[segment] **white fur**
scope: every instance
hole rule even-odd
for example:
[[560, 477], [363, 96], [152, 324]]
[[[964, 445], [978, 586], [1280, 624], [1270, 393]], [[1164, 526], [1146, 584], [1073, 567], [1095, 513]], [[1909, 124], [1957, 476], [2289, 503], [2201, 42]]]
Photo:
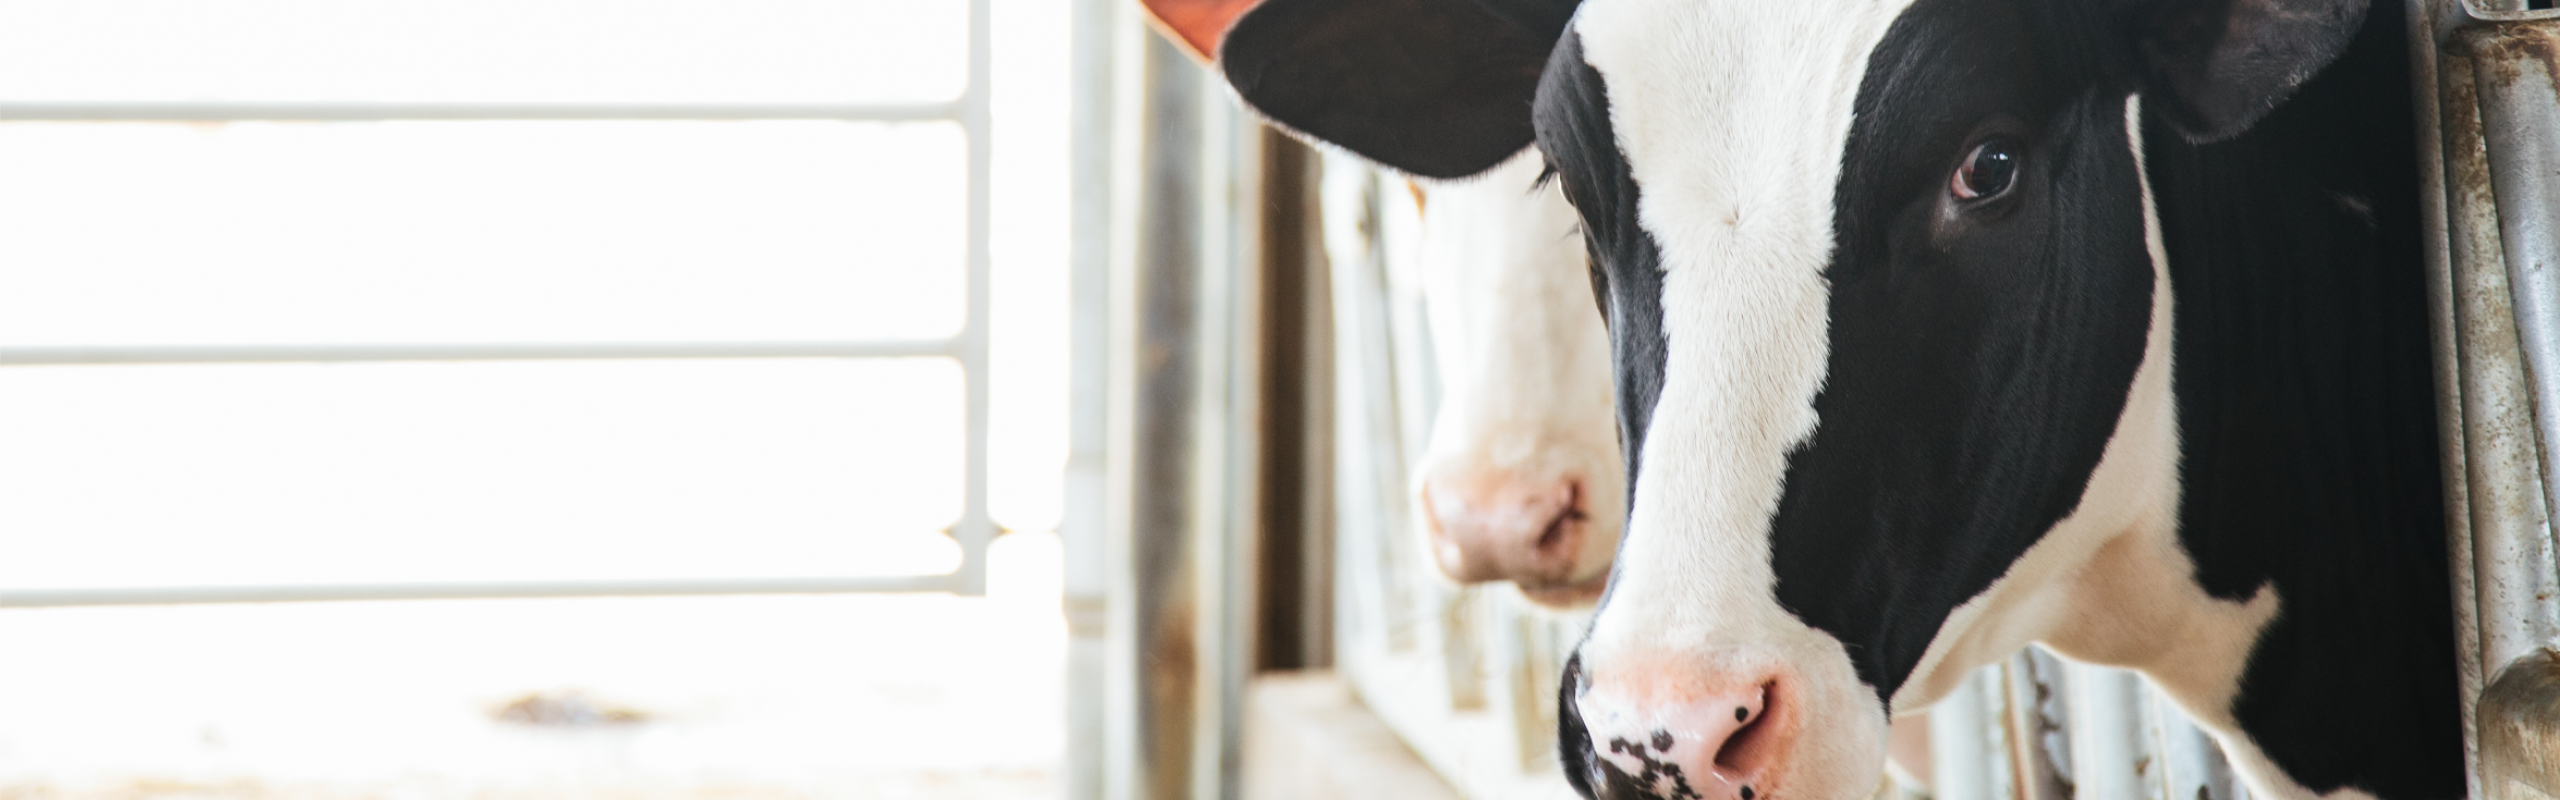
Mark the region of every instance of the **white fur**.
[[1587, 254], [1574, 212], [1556, 185], [1534, 186], [1544, 162], [1532, 149], [1472, 181], [1423, 184], [1421, 263], [1434, 352], [1443, 393], [1425, 454], [1414, 475], [1415, 508], [1423, 508], [1423, 480], [1508, 480], [1534, 484], [1579, 482], [1585, 530], [1570, 583], [1592, 585], [1606, 579], [1624, 517], [1624, 471], [1616, 438], [1609, 342], [1591, 290]]
[[1791, 0], [1787, 2], [1696, 2], [1692, 0], [1589, 0], [1576, 17], [1587, 60], [1606, 80], [1618, 142], [1641, 189], [1638, 220], [1662, 248], [1666, 374], [1650, 423], [1616, 584], [1581, 652], [1593, 685], [1646, 680], [1632, 673], [1675, 661], [1683, 669], [1747, 679], [1774, 673], [1788, 676], [1802, 721], [1791, 755], [1761, 788], [1771, 797], [1842, 800], [1872, 793], [1883, 766], [1885, 718], [1837, 640], [1800, 622], [1775, 602], [1768, 536], [1789, 454], [1817, 424], [1812, 405], [1827, 370], [1828, 291], [1821, 274], [1832, 252], [1833, 192], [1866, 59], [1907, 0]]

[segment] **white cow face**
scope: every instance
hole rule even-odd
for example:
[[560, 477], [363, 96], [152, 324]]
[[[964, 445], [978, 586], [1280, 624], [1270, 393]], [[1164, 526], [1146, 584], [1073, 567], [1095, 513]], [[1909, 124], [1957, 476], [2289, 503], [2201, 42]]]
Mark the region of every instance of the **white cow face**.
[[1432, 339], [1444, 393], [1414, 485], [1429, 550], [1447, 577], [1463, 582], [1509, 580], [1530, 600], [1554, 608], [1585, 608], [1597, 599], [1606, 582], [1623, 517], [1624, 480], [1616, 438], [1607, 334], [1593, 299], [1585, 250], [1573, 211], [1556, 186], [1538, 180], [1543, 161], [1531, 152], [1471, 181], [1425, 183], [1421, 251]]

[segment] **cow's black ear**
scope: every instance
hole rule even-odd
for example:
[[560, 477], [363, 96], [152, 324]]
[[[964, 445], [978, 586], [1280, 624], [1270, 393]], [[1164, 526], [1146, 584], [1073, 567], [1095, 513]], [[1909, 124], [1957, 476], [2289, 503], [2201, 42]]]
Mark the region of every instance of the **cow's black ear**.
[[1220, 66], [1244, 100], [1279, 125], [1402, 171], [1427, 177], [1458, 178], [1490, 169], [1532, 143], [1531, 102], [1548, 54], [1579, 0], [1265, 0], [1238, 19], [1219, 47]]
[[2238, 134], [2292, 95], [2293, 91], [2340, 55], [2362, 25], [2369, 0], [2163, 0], [2150, 8], [2139, 50], [2145, 99], [2195, 141], [2210, 141]]

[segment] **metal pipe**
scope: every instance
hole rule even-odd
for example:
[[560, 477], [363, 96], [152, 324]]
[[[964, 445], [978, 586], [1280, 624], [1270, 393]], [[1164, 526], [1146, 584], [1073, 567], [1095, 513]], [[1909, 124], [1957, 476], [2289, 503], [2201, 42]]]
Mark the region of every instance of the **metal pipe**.
[[1117, 220], [1127, 248], [1114, 262], [1114, 299], [1127, 298], [1126, 312], [1116, 312], [1114, 387], [1114, 418], [1125, 427], [1111, 455], [1113, 605], [1111, 618], [1113, 688], [1127, 693], [1113, 725], [1106, 793], [1114, 800], [1174, 800], [1190, 797], [1199, 684], [1198, 589], [1193, 530], [1197, 449], [1199, 266], [1201, 112], [1206, 89], [1190, 58], [1157, 36], [1129, 33], [1122, 91], [1134, 141], [1124, 144], [1135, 186], [1125, 187], [1133, 207]]
[[[2473, 27], [2463, 33], [2473, 62], [2479, 112], [2516, 323], [2534, 394], [2545, 498], [2560, 497], [2560, 91], [2555, 91], [2555, 59], [2560, 59], [2560, 23], [2515, 22]], [[2520, 571], [2532, 591], [2518, 623], [2520, 637], [2511, 637], [2496, 651], [2484, 654], [2484, 664], [2503, 666], [2560, 637], [2560, 572], [2556, 571], [2548, 528], [2519, 544], [2514, 560], [2502, 568]]]
[[355, 584], [135, 587], [0, 590], [0, 608], [32, 608], [89, 606], [419, 600], [870, 593], [889, 592], [951, 592], [957, 587], [954, 575], [841, 578], [747, 578], [743, 579]]
[[2411, 82], [2421, 188], [2419, 204], [2437, 413], [2438, 447], [2442, 477], [2450, 589], [2453, 595], [2455, 654], [2466, 762], [2473, 751], [2472, 701], [2481, 687], [2476, 586], [2472, 569], [2471, 492], [2465, 431], [2463, 382], [2459, 341], [2461, 337], [2456, 281], [2448, 250], [2450, 236], [2445, 135], [2441, 112], [2438, 40], [2446, 16], [2460, 17], [2459, 0], [2415, 0], [2405, 4], [2412, 59]]
[[1063, 548], [1062, 604], [1068, 627], [1067, 724], [1061, 794], [1065, 800], [1103, 800], [1107, 793], [1109, 703], [1115, 699], [1107, 668], [1109, 634], [1106, 505], [1109, 466], [1111, 317], [1110, 265], [1113, 200], [1113, 45], [1119, 0], [1076, 0], [1072, 9], [1069, 145], [1070, 241], [1069, 247], [1070, 369], [1067, 458], [1060, 532]]
[[50, 103], [0, 102], [0, 122], [213, 122], [246, 121], [313, 122], [547, 120], [643, 120], [668, 121], [815, 120], [874, 122], [962, 121], [970, 116], [973, 101], [966, 96], [950, 102], [873, 104], [851, 103], [406, 103], [359, 102], [327, 103], [179, 102]]
[[2246, 788], [2237, 778], [2217, 743], [2187, 717], [2185, 713], [2164, 695], [2156, 691], [2146, 691], [2157, 763], [2161, 795], [2172, 800], [2241, 800], [2246, 797]]
[[2141, 679], [2128, 670], [2070, 662], [2066, 668], [2070, 706], [2068, 724], [2075, 800], [2143, 800], [2156, 796], [2157, 760], [2146, 735]]
[[2005, 749], [1998, 720], [2002, 717], [1992, 697], [2000, 687], [1998, 666], [1981, 668], [1961, 681], [1951, 693], [1926, 711], [1930, 735], [1932, 795], [1939, 800], [2005, 800], [2010, 796], [2007, 790]]
[[[2440, 67], [2451, 252], [2461, 333], [2462, 409], [2468, 435], [2473, 577], [2483, 670], [2493, 670], [2551, 640], [2560, 610], [2560, 587], [2555, 587], [2543, 452], [2536, 439], [2542, 428], [2537, 416], [2560, 416], [2560, 396], [2539, 390], [2535, 384], [2560, 380], [2560, 309], [2552, 309], [2551, 285], [2531, 267], [2511, 268], [2503, 234], [2508, 211], [2495, 193], [2497, 160], [2489, 151], [2486, 89], [2499, 80], [2481, 81], [2478, 75], [2505, 69], [2471, 57], [2490, 26], [2474, 26], [2457, 33]], [[2555, 364], [2540, 381], [2528, 369], [2537, 357]], [[2512, 276], [2528, 277], [2526, 286], [2514, 287]], [[2536, 400], [2553, 411], [2535, 415]]]
[[57, 365], [111, 365], [246, 363], [567, 360], [960, 357], [964, 352], [958, 339], [893, 341], [795, 342], [703, 342], [426, 344], [218, 345], [196, 346], [157, 345], [0, 347], [0, 366]]
[[2006, 733], [2015, 797], [2019, 800], [2069, 800], [2075, 796], [2071, 756], [2067, 676], [2060, 660], [2038, 647], [2029, 647], [2009, 657], [2001, 666], [2005, 692]]
[[947, 532], [960, 547], [964, 559], [956, 572], [959, 593], [967, 597], [984, 595], [987, 551], [999, 531], [988, 510], [990, 387], [991, 246], [992, 188], [991, 178], [992, 124], [991, 101], [992, 43], [991, 0], [970, 0], [969, 80], [961, 101], [967, 144], [966, 322], [958, 338], [965, 385], [964, 414], [965, 423], [963, 507], [961, 517]]

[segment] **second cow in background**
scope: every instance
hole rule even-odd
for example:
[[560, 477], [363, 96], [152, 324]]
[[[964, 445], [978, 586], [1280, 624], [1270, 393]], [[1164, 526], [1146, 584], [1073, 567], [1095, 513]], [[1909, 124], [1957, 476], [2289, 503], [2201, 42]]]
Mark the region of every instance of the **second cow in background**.
[[1416, 184], [1423, 204], [1421, 258], [1431, 338], [1443, 394], [1414, 484], [1429, 551], [1445, 575], [1460, 582], [1511, 581], [1530, 600], [1551, 608], [1588, 608], [1605, 588], [1624, 515], [1624, 472], [1616, 436], [1608, 336], [1592, 295], [1586, 250], [1574, 211], [1554, 185], [1540, 181], [1541, 160], [1530, 151], [1471, 181]]

